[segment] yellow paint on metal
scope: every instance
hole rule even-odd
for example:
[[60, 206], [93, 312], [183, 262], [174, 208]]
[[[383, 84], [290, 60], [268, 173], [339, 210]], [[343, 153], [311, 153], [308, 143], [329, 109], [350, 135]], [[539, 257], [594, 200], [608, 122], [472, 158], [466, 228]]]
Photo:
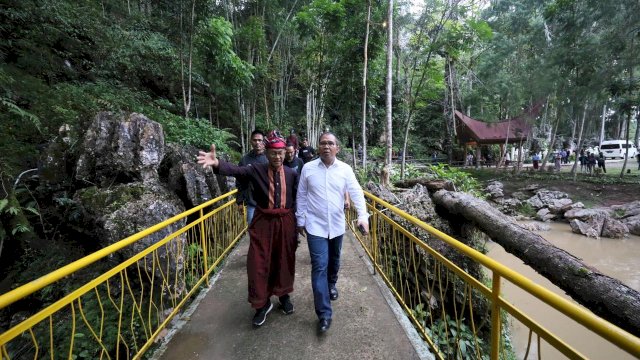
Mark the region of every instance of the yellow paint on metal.
[[[584, 326], [608, 341], [635, 356], [640, 357], [640, 339], [536, 284], [525, 277], [390, 204], [366, 192], [367, 207], [371, 214], [371, 239], [366, 240], [356, 231], [352, 222], [348, 223], [357, 238], [374, 264], [374, 268], [388, 285], [420, 332], [425, 336], [427, 327], [433, 333], [440, 326], [445, 330], [437, 335], [442, 337], [427, 340], [438, 357], [461, 356], [461, 346], [443, 350], [442, 345], [451, 341], [460, 345], [460, 338], [452, 335], [451, 326], [461, 326], [465, 310], [459, 311], [456, 306], [447, 313], [438, 301], [434, 302], [433, 291], [435, 287], [457, 286], [457, 282], [465, 282], [470, 288], [461, 292], [469, 305], [473, 334], [477, 334], [479, 330], [473, 318], [479, 316], [470, 310], [472, 301], [480, 295], [491, 303], [491, 320], [498, 328], [503, 320], [500, 309], [509, 314], [536, 333], [539, 343], [541, 338], [569, 358], [576, 359], [584, 358], [583, 354], [570, 346], [499, 296], [499, 287], [502, 277], [552, 307]], [[458, 252], [491, 271], [493, 275], [493, 290], [488, 287], [433, 249], [397, 222], [404, 221], [425, 231], [453, 248]], [[416, 272], [430, 270], [435, 280], [426, 279], [426, 293], [416, 294], [409, 285], [418, 283]], [[491, 359], [507, 356], [499, 330], [492, 335]], [[425, 251], [420, 260], [427, 263], [417, 264], [414, 247]], [[477, 355], [481, 352], [480, 339], [476, 337], [473, 345]], [[412, 279], [403, 277], [402, 272], [413, 274]], [[427, 318], [420, 320], [414, 315], [420, 313]], [[353, 210], [347, 214], [349, 220], [355, 216]], [[441, 290], [438, 295], [442, 299], [446, 294]], [[441, 309], [434, 312], [439, 305]], [[420, 310], [429, 307], [428, 311]]]
[[[10, 359], [13, 352], [12, 341], [20, 341], [21, 335], [28, 331], [32, 334], [33, 346], [30, 351], [37, 351], [37, 359], [44, 356], [54, 358], [77, 356], [81, 345], [85, 350], [81, 356], [112, 359], [138, 357], [146, 351], [168, 323], [200, 288], [220, 263], [229, 253], [245, 232], [246, 224], [238, 211], [234, 209], [233, 191], [192, 209], [66, 266], [33, 282], [1, 296], [1, 304], [5, 306], [89, 265], [114, 254], [119, 250], [159, 230], [163, 229], [199, 211], [197, 219], [172, 232], [157, 242], [77, 288], [67, 295], [0, 335], [0, 353], [3, 359]], [[59, 326], [53, 324], [69, 323], [69, 333], [61, 338]], [[93, 302], [92, 311], [86, 308], [87, 302]], [[217, 207], [204, 213], [204, 208]], [[95, 349], [95, 353], [87, 353], [87, 349]], [[60, 348], [61, 341], [66, 344], [64, 349]], [[50, 346], [40, 346], [48, 341]], [[213, 233], [215, 227], [220, 233]], [[215, 249], [215, 253], [208, 250]]]
[[[55, 323], [71, 313], [68, 358], [75, 354], [75, 345], [81, 339], [93, 341], [99, 351], [98, 358], [140, 358], [189, 299], [217, 268], [247, 229], [246, 215], [235, 210], [232, 199], [205, 214], [204, 209], [231, 197], [234, 191], [194, 208], [99, 251], [0, 297], [0, 309], [125, 247], [198, 211], [198, 219], [174, 231], [166, 237], [86, 283], [54, 303], [0, 335], [0, 353], [2, 358], [10, 359], [10, 343], [28, 330], [36, 357], [46, 356], [48, 350], [50, 358], [56, 358]], [[374, 269], [389, 287], [411, 320], [439, 359], [449, 358], [482, 357], [486, 347], [482, 341], [483, 323], [477, 324], [476, 319], [490, 318], [492, 329], [490, 352], [492, 359], [509, 357], [499, 327], [504, 320], [502, 312], [510, 314], [536, 334], [539, 349], [541, 338], [568, 357], [576, 360], [584, 356], [502, 298], [499, 291], [502, 277], [635, 356], [640, 356], [640, 340], [543, 288], [473, 249], [366, 192], [371, 219], [370, 236], [364, 237], [353, 231], [373, 263]], [[493, 275], [491, 288], [444, 256], [403, 226], [404, 221], [425, 231], [491, 271]], [[115, 352], [110, 354], [107, 336], [107, 328], [115, 325], [107, 317], [116, 318]], [[470, 324], [472, 339], [460, 337], [465, 324]], [[93, 298], [95, 315], [88, 313], [84, 305]], [[459, 297], [446, 309], [444, 300], [451, 295]], [[170, 269], [169, 260], [182, 264], [181, 269]], [[491, 306], [479, 306], [480, 314], [472, 305], [487, 301]], [[40, 346], [46, 336], [50, 346]], [[48, 318], [45, 332], [41, 325]], [[355, 225], [349, 220], [350, 227], [355, 231]], [[350, 219], [355, 215], [351, 212], [347, 214]], [[128, 338], [137, 332], [137, 338]]]
[[491, 320], [491, 359], [497, 360], [500, 352], [501, 328], [501, 324], [500, 307], [499, 298], [501, 286], [501, 280], [500, 276], [496, 273], [493, 274], [492, 289], [492, 297]]
[[17, 300], [22, 298], [79, 270], [129, 245], [138, 241], [143, 238], [180, 220], [202, 209], [210, 206], [223, 199], [235, 194], [238, 190], [233, 191], [215, 198], [153, 226], [137, 233], [118, 242], [76, 261], [20, 287], [4, 294], [0, 296], [0, 309], [4, 308]]

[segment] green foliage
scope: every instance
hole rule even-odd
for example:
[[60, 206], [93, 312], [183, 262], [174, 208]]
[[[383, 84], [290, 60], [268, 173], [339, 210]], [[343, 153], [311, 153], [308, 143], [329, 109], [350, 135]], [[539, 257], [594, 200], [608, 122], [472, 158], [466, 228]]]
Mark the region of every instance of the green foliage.
[[483, 198], [487, 195], [483, 193], [480, 182], [468, 173], [457, 168], [452, 168], [445, 164], [430, 165], [429, 171], [437, 178], [451, 181], [459, 192], [461, 191], [469, 193], [479, 198]]
[[381, 146], [377, 146], [375, 147], [371, 147], [367, 149], [368, 151], [368, 156], [373, 159], [384, 159], [386, 150], [386, 148]]
[[535, 209], [532, 205], [527, 202], [522, 202], [518, 207], [517, 209], [518, 213], [519, 213], [527, 217], [531, 218], [535, 217], [537, 213]]
[[10, 99], [0, 98], [0, 105], [4, 106], [8, 110], [9, 114], [15, 115], [22, 120], [26, 120], [30, 123], [36, 128], [38, 132], [42, 132], [41, 127], [42, 126], [39, 117], [29, 112], [24, 110], [12, 102]]
[[469, 326], [466, 325], [466, 320], [463, 318], [458, 322], [446, 315], [444, 319], [434, 319], [432, 327], [427, 327], [429, 317], [429, 313], [424, 310], [424, 306], [421, 302], [412, 311], [413, 315], [426, 329], [427, 334], [439, 350], [442, 357], [448, 359], [489, 359], [488, 347], [481, 337], [475, 335]]
[[623, 209], [615, 209], [613, 213], [614, 217], [617, 218], [621, 218], [625, 216], [626, 214], [625, 210]]
[[[409, 163], [405, 163], [405, 179], [418, 178], [425, 177], [428, 173], [424, 169], [418, 168], [415, 164]], [[390, 178], [391, 182], [401, 181], [401, 164], [393, 164], [391, 168], [390, 174]]]
[[166, 135], [165, 141], [186, 145], [192, 145], [200, 148], [207, 149], [212, 143], [223, 152], [231, 152], [231, 145], [238, 145], [235, 141], [236, 136], [224, 129], [218, 129], [210, 125], [207, 120], [197, 119], [185, 119], [182, 117], [165, 112], [161, 112], [156, 120], [162, 124]]
[[[220, 17], [215, 17], [210, 19], [199, 28], [196, 40], [197, 48], [201, 55], [205, 65], [203, 71], [207, 80], [211, 85], [210, 90], [216, 93], [220, 86], [230, 86], [234, 88], [248, 85], [253, 78], [252, 71], [255, 69], [250, 64], [244, 61], [234, 52], [232, 40], [233, 36], [232, 24]], [[257, 27], [253, 27], [254, 31], [258, 31]], [[260, 36], [254, 34], [255, 38]]]

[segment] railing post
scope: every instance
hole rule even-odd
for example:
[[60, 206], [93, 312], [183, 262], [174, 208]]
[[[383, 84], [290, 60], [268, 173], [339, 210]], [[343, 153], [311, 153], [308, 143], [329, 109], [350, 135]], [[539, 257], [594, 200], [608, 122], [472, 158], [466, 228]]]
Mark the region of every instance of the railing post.
[[501, 284], [501, 278], [499, 274], [495, 271], [493, 272], [492, 289], [492, 298], [491, 321], [491, 360], [498, 360], [499, 356], [501, 335], [501, 321], [499, 301], [500, 292]]
[[373, 218], [370, 231], [371, 231], [372, 253], [373, 257], [374, 269], [374, 275], [376, 272], [376, 268], [378, 257], [377, 233], [377, 218], [376, 214], [377, 208], [375, 200], [372, 200], [373, 204], [374, 212], [372, 215]]
[[205, 234], [204, 225], [205, 227], [204, 218], [204, 213], [203, 209], [199, 209], [200, 221], [200, 230], [201, 244], [203, 251], [203, 255], [204, 259], [203, 259], [205, 280], [208, 287], [209, 285], [209, 277], [207, 276], [206, 275], [208, 271], [208, 258], [207, 243], [205, 238]]

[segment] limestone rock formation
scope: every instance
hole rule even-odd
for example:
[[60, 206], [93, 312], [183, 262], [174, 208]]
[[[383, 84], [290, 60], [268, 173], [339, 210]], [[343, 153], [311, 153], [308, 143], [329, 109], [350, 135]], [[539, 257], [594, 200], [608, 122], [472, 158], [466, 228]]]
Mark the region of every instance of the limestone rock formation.
[[[42, 179], [56, 192], [52, 184], [65, 183], [60, 192], [73, 199], [72, 203], [78, 210], [77, 219], [72, 223], [89, 245], [95, 249], [105, 247], [170, 218], [189, 208], [207, 201], [228, 191], [224, 178], [205, 171], [196, 163], [197, 148], [165, 143], [162, 126], [141, 114], [101, 112], [97, 114], [85, 131], [79, 135], [81, 145], [73, 153], [65, 140], [71, 129], [61, 128], [65, 133], [46, 150], [40, 171], [47, 176]], [[170, 294], [180, 294], [184, 289], [184, 276], [182, 270], [186, 253], [186, 236], [180, 235], [155, 251], [155, 273], [152, 258], [139, 260], [147, 274], [157, 279], [164, 274], [174, 274], [176, 280], [172, 282]], [[185, 219], [176, 222], [130, 245], [111, 257], [119, 261], [130, 257], [163, 239], [186, 224]], [[153, 281], [157, 285], [162, 281]]]
[[164, 156], [164, 137], [161, 125], [149, 119], [142, 114], [132, 113], [127, 115], [108, 112], [101, 112], [96, 117], [87, 130], [83, 140], [81, 153], [78, 158], [76, 173], [76, 179], [93, 184], [125, 183], [139, 181], [147, 182], [159, 180], [157, 170]]
[[487, 185], [484, 190], [485, 190], [486, 194], [488, 194], [488, 198], [492, 200], [501, 199], [504, 197], [503, 189], [503, 185], [501, 182], [497, 181], [493, 180], [495, 181], [490, 181]]
[[194, 156], [199, 150], [192, 146], [181, 146], [177, 144], [166, 144], [165, 156], [160, 166], [159, 172], [161, 180], [166, 183], [168, 188], [179, 196], [188, 208], [201, 204], [218, 196], [228, 191], [225, 181], [220, 184], [219, 179], [223, 178], [213, 174], [211, 170], [205, 170], [194, 161]]

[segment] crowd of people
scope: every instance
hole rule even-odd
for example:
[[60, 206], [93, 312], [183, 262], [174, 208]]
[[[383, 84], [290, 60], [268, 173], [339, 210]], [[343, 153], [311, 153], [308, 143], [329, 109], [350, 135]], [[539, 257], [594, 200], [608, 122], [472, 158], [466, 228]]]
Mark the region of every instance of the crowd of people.
[[[580, 172], [592, 175], [598, 173], [607, 173], [606, 164], [606, 158], [603, 153], [585, 149], [581, 149], [579, 153], [575, 152], [575, 158], [580, 166]], [[568, 149], [561, 149], [553, 152], [549, 158], [553, 165], [554, 171], [560, 171], [563, 164], [570, 164], [572, 151]], [[541, 152], [532, 152], [531, 157], [532, 168], [537, 171], [540, 167], [542, 158]], [[478, 165], [476, 157], [471, 151], [465, 155], [464, 162], [464, 167], [470, 167]], [[479, 165], [490, 166], [492, 161], [491, 153], [488, 153], [481, 156]], [[509, 166], [511, 162], [511, 158], [509, 152], [505, 152], [503, 158], [503, 166]], [[635, 157], [638, 163], [638, 170], [640, 170], [640, 152]], [[436, 159], [436, 154], [434, 153], [433, 158]]]
[[333, 315], [331, 301], [336, 301], [339, 296], [337, 285], [343, 236], [345, 232], [345, 210], [352, 203], [357, 212], [357, 225], [365, 235], [369, 232], [368, 216], [363, 192], [351, 167], [336, 157], [340, 150], [340, 144], [336, 135], [330, 132], [323, 133], [318, 140], [318, 151], [311, 147], [307, 138], [303, 138], [301, 147], [293, 129], [286, 139], [275, 130], [265, 134], [257, 129], [251, 133], [251, 150], [235, 165], [217, 158], [214, 144], [208, 152], [200, 151], [197, 160], [204, 167], [211, 167], [216, 174], [234, 176], [237, 180], [239, 193], [237, 197], [238, 204], [246, 208], [250, 243], [247, 258], [248, 300], [255, 312], [252, 321], [254, 327], [262, 326], [273, 309], [272, 296], [278, 297], [278, 308], [286, 315], [294, 313], [292, 296], [295, 274], [295, 253], [301, 236], [305, 236], [311, 259], [311, 279], [315, 312], [318, 318], [317, 331], [322, 334], [330, 329]]
[[[367, 235], [369, 230], [368, 219], [363, 191], [358, 183], [351, 167], [336, 157], [340, 150], [340, 144], [336, 135], [330, 132], [323, 133], [318, 140], [318, 150], [311, 147], [306, 137], [300, 142], [293, 129], [286, 139], [275, 130], [266, 134], [256, 129], [250, 136], [251, 150], [243, 156], [237, 165], [218, 159], [213, 143], [209, 152], [200, 151], [197, 157], [199, 165], [213, 169], [214, 173], [236, 177], [238, 190], [237, 203], [240, 209], [246, 209], [246, 217], [250, 242], [247, 258], [248, 300], [255, 312], [251, 323], [256, 327], [262, 326], [273, 309], [272, 296], [278, 297], [278, 308], [286, 315], [294, 313], [294, 306], [291, 297], [295, 276], [295, 254], [301, 236], [305, 236], [311, 259], [311, 278], [315, 312], [318, 318], [317, 329], [320, 334], [329, 330], [333, 315], [331, 301], [337, 300], [339, 296], [337, 285], [343, 236], [345, 232], [345, 211], [352, 202], [358, 214], [357, 225]], [[606, 173], [605, 156], [582, 149], [577, 156], [581, 172], [592, 174], [597, 170]], [[553, 158], [555, 169], [559, 171], [562, 164], [568, 163], [571, 152], [566, 149], [554, 152]], [[475, 165], [477, 159], [470, 153], [465, 156], [465, 166]], [[534, 169], [538, 169], [541, 158], [540, 153], [533, 153], [532, 160]], [[503, 161], [508, 166], [511, 159], [506, 151]], [[491, 161], [488, 154], [480, 160], [485, 164]], [[640, 153], [637, 158], [640, 171]]]

